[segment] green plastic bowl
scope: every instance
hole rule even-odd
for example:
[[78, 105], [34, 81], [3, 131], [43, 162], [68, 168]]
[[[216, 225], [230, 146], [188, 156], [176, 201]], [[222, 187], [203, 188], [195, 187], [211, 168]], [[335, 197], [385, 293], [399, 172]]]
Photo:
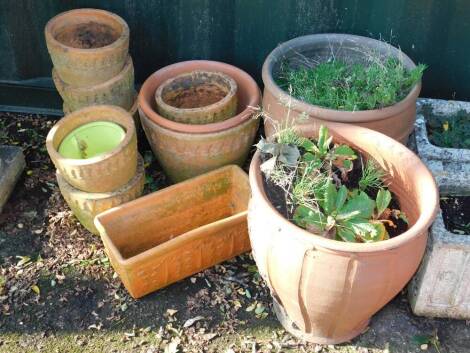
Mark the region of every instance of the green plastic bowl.
[[64, 138], [59, 147], [58, 151], [63, 157], [73, 159], [88, 159], [111, 151], [117, 147], [124, 138], [126, 133], [124, 128], [115, 123], [106, 121], [98, 121], [85, 124], [77, 128], [71, 132]]

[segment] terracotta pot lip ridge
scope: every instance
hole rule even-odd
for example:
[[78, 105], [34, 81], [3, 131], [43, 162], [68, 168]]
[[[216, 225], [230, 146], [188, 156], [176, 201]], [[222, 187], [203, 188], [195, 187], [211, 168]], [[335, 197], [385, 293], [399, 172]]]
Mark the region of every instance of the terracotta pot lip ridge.
[[[53, 160], [64, 160], [68, 165], [81, 166], [90, 165], [102, 160], [106, 159], [118, 153], [122, 147], [128, 144], [136, 133], [133, 119], [129, 112], [120, 107], [111, 105], [93, 105], [76, 110], [66, 115], [57, 122], [50, 130], [46, 138], [46, 147], [49, 154]], [[65, 122], [68, 120], [72, 120], [76, 117], [81, 115], [81, 114], [101, 110], [109, 110], [124, 120], [124, 121], [118, 123], [114, 121], [113, 122], [126, 129], [125, 138], [111, 151], [86, 159], [79, 159], [65, 158], [58, 152], [54, 146], [53, 140], [59, 126], [59, 122]], [[95, 121], [108, 121], [106, 118], [99, 118]]]
[[419, 158], [411, 151], [400, 143], [385, 135], [369, 129], [355, 126], [348, 126], [352, 129], [358, 129], [369, 134], [377, 135], [376, 139], [385, 140], [395, 143], [402, 154], [402, 158], [406, 158], [414, 160], [416, 168], [420, 168], [427, 183], [434, 186], [435, 192], [433, 203], [429, 202], [424, 211], [420, 213], [419, 217], [415, 224], [405, 232], [391, 239], [372, 243], [350, 243], [333, 240], [317, 235], [311, 233], [297, 226], [289, 221], [278, 212], [269, 200], [264, 190], [260, 169], [260, 154], [257, 150], [250, 165], [249, 177], [252, 193], [261, 198], [263, 202], [273, 217], [279, 218], [282, 223], [289, 231], [289, 236], [296, 237], [302, 241], [312, 244], [312, 247], [321, 247], [333, 251], [367, 253], [371, 253], [395, 249], [417, 237], [423, 229], [428, 229], [432, 223], [438, 211], [439, 197], [438, 190], [434, 179], [432, 175]]
[[[262, 80], [264, 84], [276, 97], [280, 98], [284, 101], [290, 100], [292, 108], [307, 113], [313, 113], [325, 120], [345, 122], [363, 122], [380, 120], [389, 116], [397, 114], [406, 109], [409, 105], [414, 103], [420, 92], [422, 83], [421, 80], [413, 87], [405, 98], [395, 104], [379, 109], [351, 111], [336, 110], [307, 103], [296, 98], [290, 95], [279, 87], [274, 80], [272, 73], [272, 69], [274, 65], [278, 60], [284, 54], [296, 48], [298, 44], [307, 43], [312, 39], [324, 37], [339, 38], [350, 40], [360, 39], [374, 44], [379, 43], [383, 46], [386, 46], [396, 53], [400, 51], [393, 46], [375, 39], [356, 35], [331, 33], [325, 33], [323, 34], [315, 34], [298, 37], [285, 42], [276, 47], [267, 57], [263, 63], [262, 72]], [[416, 67], [415, 63], [403, 52], [401, 52], [404, 62], [410, 67]]]
[[[84, 53], [93, 53], [112, 50], [119, 47], [129, 39], [130, 35], [130, 31], [128, 26], [124, 19], [116, 14], [106, 10], [90, 8], [80, 8], [66, 11], [58, 14], [48, 21], [45, 27], [45, 36], [50, 43], [60, 48], [64, 51]], [[122, 31], [117, 39], [108, 45], [97, 48], [77, 48], [65, 45], [55, 38], [52, 31], [54, 25], [62, 19], [71, 16], [73, 17], [77, 15], [86, 15], [94, 12], [97, 12], [103, 15], [111, 18], [117, 22], [122, 26]]]
[[[131, 264], [136, 261], [147, 256], [155, 251], [155, 247], [153, 247], [128, 258], [123, 258], [121, 253], [110, 239], [99, 219], [110, 213], [118, 209], [134, 207], [135, 203], [145, 203], [147, 199], [154, 198], [156, 193], [163, 194], [171, 193], [175, 189], [194, 182], [198, 180], [206, 178], [208, 174], [222, 173], [228, 170], [232, 170], [238, 174], [242, 173], [247, 179], [248, 184], [248, 178], [243, 170], [237, 165], [228, 165], [209, 172], [172, 185], [161, 190], [139, 197], [139, 198], [107, 210], [97, 215], [94, 220], [95, 227], [99, 230], [100, 236], [105, 239], [108, 244], [108, 246], [112, 248], [117, 257], [119, 262], [125, 265]], [[230, 216], [201, 226], [181, 234], [157, 246], [171, 246], [171, 244], [178, 241], [183, 236], [187, 237], [205, 230], [208, 227], [238, 220], [240, 218], [247, 216], [248, 210], [246, 210], [236, 213]]]
[[[240, 124], [251, 117], [253, 113], [253, 109], [249, 107], [255, 107], [259, 105], [261, 100], [261, 93], [254, 79], [246, 72], [232, 65], [217, 61], [203, 60], [191, 60], [181, 62], [166, 66], [160, 69], [147, 78], [143, 84], [139, 93], [138, 100], [139, 109], [153, 122], [163, 127], [177, 132], [181, 132], [191, 134], [200, 134], [223, 131]], [[220, 71], [227, 75], [231, 76], [222, 69], [234, 70], [241, 76], [247, 87], [244, 87], [237, 81], [238, 91], [244, 89], [248, 90], [249, 102], [243, 111], [233, 117], [220, 122], [205, 124], [187, 124], [175, 122], [165, 118], [157, 113], [152, 107], [150, 102], [155, 96], [155, 92], [158, 87], [155, 87], [155, 91], [150, 92], [153, 81], [157, 79], [169, 71], [176, 70], [181, 70], [178, 74], [189, 72], [196, 70], [211, 71]], [[185, 69], [188, 65], [189, 69]]]
[[[165, 102], [161, 94], [165, 86], [172, 82], [176, 79], [180, 78], [184, 76], [188, 76], [189, 73], [183, 73], [174, 77], [165, 80], [162, 84], [157, 87], [155, 94], [155, 99], [163, 106], [168, 110], [175, 110], [189, 113], [212, 109], [218, 106], [223, 105], [230, 100], [233, 96], [237, 94], [237, 83], [233, 78], [226, 74], [222, 72], [212, 72], [212, 73], [220, 75], [222, 77], [230, 83], [230, 90], [223, 98], [216, 102], [208, 105], [194, 108], [181, 108], [173, 106]], [[206, 70], [195, 70], [195, 72], [211, 72]]]

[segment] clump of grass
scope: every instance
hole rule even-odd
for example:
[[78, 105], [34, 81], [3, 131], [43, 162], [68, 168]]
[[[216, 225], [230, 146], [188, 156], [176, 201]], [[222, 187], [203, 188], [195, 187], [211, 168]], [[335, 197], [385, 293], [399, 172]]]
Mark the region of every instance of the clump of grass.
[[369, 159], [366, 163], [365, 167], [363, 169], [361, 177], [358, 183], [359, 188], [364, 191], [368, 188], [374, 188], [378, 189], [383, 187], [385, 183], [381, 180], [386, 176], [386, 173], [377, 165], [375, 161]]
[[348, 111], [367, 110], [377, 109], [392, 105], [405, 98], [412, 88], [421, 78], [426, 66], [421, 64], [411, 70], [406, 69], [397, 58], [389, 58], [384, 61], [374, 58], [365, 65], [357, 63], [350, 65], [338, 59], [324, 62], [312, 67], [291, 68], [288, 64], [283, 64], [277, 78], [277, 82], [281, 88], [291, 92], [292, 96], [307, 103], [331, 109]]

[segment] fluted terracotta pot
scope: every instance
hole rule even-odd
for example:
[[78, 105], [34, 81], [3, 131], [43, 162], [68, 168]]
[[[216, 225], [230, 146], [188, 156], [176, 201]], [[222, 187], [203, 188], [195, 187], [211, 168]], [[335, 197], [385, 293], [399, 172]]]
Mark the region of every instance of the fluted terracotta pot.
[[[144, 83], [140, 91], [138, 101], [142, 125], [153, 151], [167, 175], [175, 182], [184, 180], [229, 164], [242, 165], [246, 159], [253, 142], [258, 126], [258, 121], [252, 118], [253, 114], [253, 108], [260, 104], [260, 91], [255, 81], [245, 72], [233, 66], [221, 62], [198, 60], [178, 63], [162, 68], [150, 76]], [[156, 113], [155, 100], [155, 92], [160, 85], [169, 78], [195, 70], [222, 72], [230, 76], [236, 81], [238, 88], [237, 95], [238, 103], [237, 114], [233, 117], [220, 122], [208, 124], [184, 124], [167, 119]]]
[[132, 60], [129, 55], [126, 64], [120, 73], [109, 80], [95, 85], [80, 87], [75, 87], [64, 82], [59, 76], [56, 69], [53, 69], [52, 76], [57, 89], [67, 107], [72, 111], [91, 105], [116, 105], [126, 110], [130, 110], [135, 100], [134, 77], [134, 69]]
[[[389, 240], [373, 243], [350, 243], [333, 240], [310, 233], [287, 220], [278, 212], [267, 198], [260, 169], [260, 154], [256, 153], [251, 163], [249, 176], [252, 193], [248, 216], [249, 233], [254, 257], [260, 273], [269, 286], [273, 298], [275, 313], [287, 331], [305, 340], [322, 344], [332, 344], [347, 341], [358, 335], [366, 328], [370, 318], [396, 295], [400, 292], [418, 268], [426, 246], [428, 228], [434, 219], [438, 208], [438, 191], [433, 177], [417, 156], [401, 144], [386, 136], [371, 130], [346, 124], [332, 124], [328, 125], [335, 142], [348, 144], [374, 159], [389, 173], [390, 188], [398, 198], [401, 210], [405, 212], [409, 220], [409, 230]], [[317, 137], [319, 124], [298, 127], [304, 137]]]
[[77, 87], [95, 85], [109, 80], [120, 73], [128, 59], [129, 37], [129, 29], [127, 23], [120, 17], [108, 11], [86, 8], [63, 12], [52, 18], [45, 27], [45, 37], [48, 50], [57, 73], [64, 82]]
[[265, 119], [265, 131], [268, 137], [274, 133], [275, 126], [284, 124], [307, 125], [317, 122], [335, 122], [348, 123], [376, 130], [405, 144], [410, 134], [413, 130], [416, 117], [416, 100], [421, 89], [421, 82], [417, 83], [405, 98], [393, 105], [380, 109], [357, 111], [346, 111], [329, 109], [306, 103], [291, 96], [277, 85], [274, 78], [279, 71], [281, 64], [287, 60], [294, 65], [301, 65], [306, 58], [321, 62], [330, 58], [333, 52], [336, 59], [340, 59], [346, 62], [365, 62], [372, 52], [383, 57], [394, 57], [400, 60], [408, 70], [417, 67], [410, 58], [396, 48], [382, 41], [360, 36], [344, 34], [315, 34], [295, 38], [280, 45], [270, 53], [263, 64], [262, 77], [264, 85], [263, 100], [263, 108], [272, 119]]

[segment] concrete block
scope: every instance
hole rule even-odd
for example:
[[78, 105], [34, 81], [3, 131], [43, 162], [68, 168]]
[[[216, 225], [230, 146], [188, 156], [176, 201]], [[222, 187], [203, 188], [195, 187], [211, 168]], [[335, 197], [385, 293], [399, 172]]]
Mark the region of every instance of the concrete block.
[[11, 193], [25, 166], [25, 161], [23, 153], [21, 148], [12, 146], [0, 146], [0, 214], [2, 211], [3, 207]]

